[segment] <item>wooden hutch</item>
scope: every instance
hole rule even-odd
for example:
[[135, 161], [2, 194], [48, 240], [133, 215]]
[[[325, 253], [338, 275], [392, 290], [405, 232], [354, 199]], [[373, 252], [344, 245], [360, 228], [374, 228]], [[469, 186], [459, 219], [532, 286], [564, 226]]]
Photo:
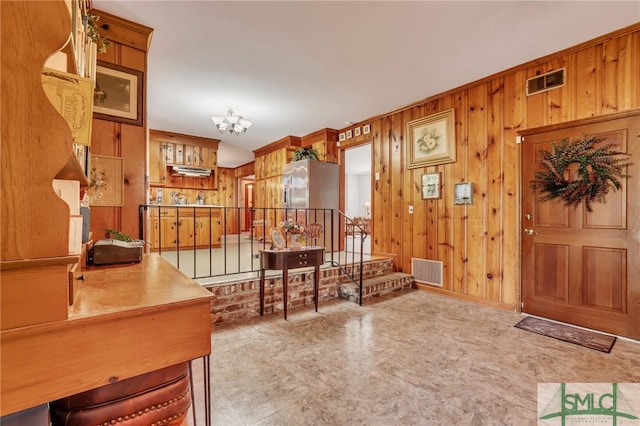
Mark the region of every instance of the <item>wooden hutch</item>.
[[[47, 98], [42, 86], [41, 73], [46, 59], [68, 43], [71, 26], [70, 1], [0, 2], [1, 28], [2, 95], [1, 200], [2, 249], [0, 262], [1, 318], [0, 340], [2, 353], [0, 379], [1, 417], [45, 404], [50, 401], [120, 381], [210, 354], [210, 293], [155, 255], [149, 255], [140, 263], [82, 270], [83, 281], [74, 280], [80, 274], [81, 254], [69, 255], [69, 206], [53, 191], [53, 178], [75, 180], [85, 187], [89, 184], [73, 152], [70, 127]], [[70, 292], [75, 294], [74, 303], [70, 305]]]

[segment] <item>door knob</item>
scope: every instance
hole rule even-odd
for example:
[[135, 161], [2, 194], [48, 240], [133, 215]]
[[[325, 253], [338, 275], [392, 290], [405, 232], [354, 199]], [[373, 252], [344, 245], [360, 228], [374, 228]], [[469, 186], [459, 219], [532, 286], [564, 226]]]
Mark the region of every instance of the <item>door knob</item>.
[[532, 235], [537, 234], [531, 229], [524, 229], [524, 233], [528, 235]]
[[532, 215], [528, 213], [528, 214], [525, 215], [525, 219], [530, 220], [532, 219]]

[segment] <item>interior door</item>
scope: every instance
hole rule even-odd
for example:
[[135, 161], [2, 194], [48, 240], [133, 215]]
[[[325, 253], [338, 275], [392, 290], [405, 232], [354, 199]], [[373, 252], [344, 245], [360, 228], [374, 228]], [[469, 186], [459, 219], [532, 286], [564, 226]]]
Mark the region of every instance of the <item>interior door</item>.
[[[522, 153], [522, 291], [523, 312], [624, 336], [640, 338], [640, 124], [640, 116], [629, 117], [530, 135], [524, 137]], [[616, 150], [630, 153], [632, 165], [626, 169], [630, 177], [621, 179], [622, 189], [607, 193], [606, 203], [592, 203], [593, 212], [588, 212], [583, 204], [575, 208], [565, 206], [562, 201], [553, 200], [540, 202], [540, 193], [530, 188], [535, 172], [541, 168], [539, 150], [551, 151], [553, 143], [558, 143], [565, 138], [579, 138], [585, 135], [605, 138], [600, 144], [614, 143]], [[571, 170], [571, 177], [575, 179], [575, 170]]]
[[251, 229], [252, 214], [252, 209], [254, 205], [254, 193], [253, 189], [254, 187], [253, 183], [246, 183], [245, 181], [244, 188], [244, 224], [243, 231], [247, 231]]

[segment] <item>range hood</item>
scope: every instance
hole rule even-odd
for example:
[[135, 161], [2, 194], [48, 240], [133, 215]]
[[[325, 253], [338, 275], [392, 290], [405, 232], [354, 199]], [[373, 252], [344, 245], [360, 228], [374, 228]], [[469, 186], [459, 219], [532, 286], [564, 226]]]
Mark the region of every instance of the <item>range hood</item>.
[[187, 166], [172, 166], [172, 175], [192, 177], [209, 177], [211, 174], [211, 170], [206, 168]]

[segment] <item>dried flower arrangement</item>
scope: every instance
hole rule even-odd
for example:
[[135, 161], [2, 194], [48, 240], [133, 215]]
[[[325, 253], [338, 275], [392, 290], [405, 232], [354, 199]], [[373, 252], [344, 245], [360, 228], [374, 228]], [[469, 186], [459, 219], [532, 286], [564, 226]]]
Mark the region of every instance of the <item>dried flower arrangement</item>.
[[[630, 155], [624, 152], [613, 150], [614, 144], [607, 144], [595, 147], [604, 138], [592, 137], [585, 137], [579, 140], [571, 142], [565, 138], [559, 145], [553, 144], [553, 151], [538, 150], [542, 157], [541, 163], [545, 168], [534, 173], [535, 179], [531, 181], [531, 189], [539, 189], [543, 195], [540, 200], [545, 201], [557, 198], [563, 199], [566, 205], [576, 207], [584, 201], [587, 211], [592, 212], [592, 202], [605, 202], [604, 198], [610, 188], [619, 189], [621, 185], [619, 178], [630, 177], [623, 172], [625, 167], [631, 164], [628, 160]], [[578, 164], [577, 170], [578, 178], [574, 180], [568, 180], [568, 167], [572, 164]]]

